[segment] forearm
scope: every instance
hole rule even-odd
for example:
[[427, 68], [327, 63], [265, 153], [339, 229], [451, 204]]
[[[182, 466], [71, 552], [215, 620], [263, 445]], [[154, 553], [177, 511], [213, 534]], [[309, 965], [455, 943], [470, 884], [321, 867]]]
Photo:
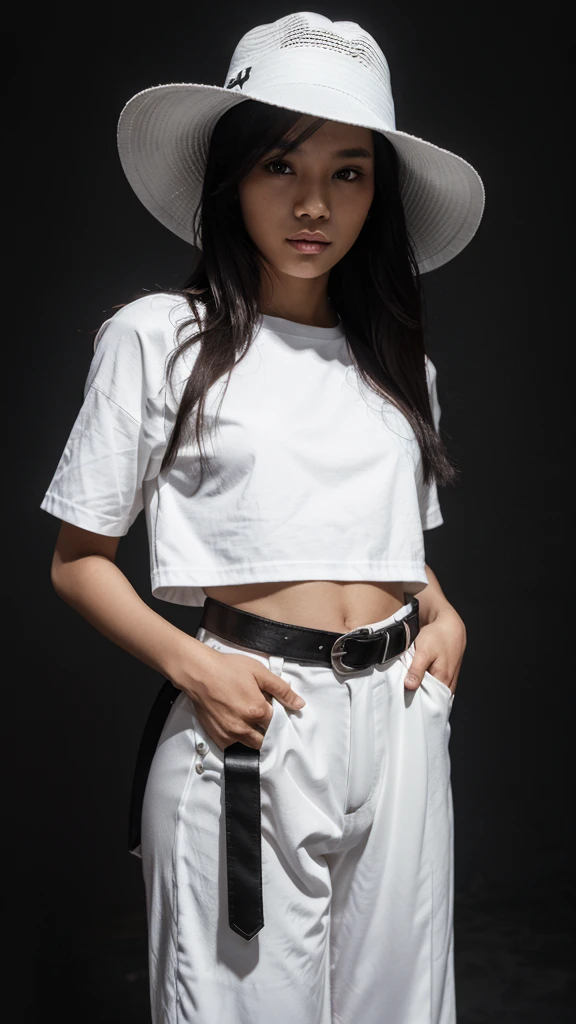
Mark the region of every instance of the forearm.
[[435, 574], [431, 569], [429, 565], [426, 565], [426, 572], [429, 582], [427, 586], [417, 595], [420, 607], [420, 619], [423, 626], [434, 621], [442, 611], [449, 609], [454, 610], [447, 599], [442, 590], [439, 582]]
[[188, 682], [191, 676], [202, 676], [202, 661], [206, 656], [206, 646], [159, 615], [144, 602], [115, 563], [100, 555], [88, 555], [63, 564], [52, 575], [52, 583], [58, 595], [107, 638], [177, 685], [185, 673]]

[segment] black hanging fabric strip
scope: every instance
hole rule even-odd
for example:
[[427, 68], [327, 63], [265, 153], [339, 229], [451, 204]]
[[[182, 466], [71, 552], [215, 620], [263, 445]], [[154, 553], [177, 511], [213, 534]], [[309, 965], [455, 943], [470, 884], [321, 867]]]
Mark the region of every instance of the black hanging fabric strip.
[[129, 827], [128, 846], [129, 852], [134, 853], [141, 843], [141, 821], [144, 796], [150, 768], [162, 730], [174, 701], [182, 691], [174, 686], [170, 680], [166, 680], [157, 695], [148, 716], [140, 742], [132, 783], [129, 814]]
[[226, 747], [224, 751], [225, 802], [228, 902], [228, 917], [230, 928], [246, 939], [252, 938], [264, 927], [261, 842], [260, 751], [237, 742]]

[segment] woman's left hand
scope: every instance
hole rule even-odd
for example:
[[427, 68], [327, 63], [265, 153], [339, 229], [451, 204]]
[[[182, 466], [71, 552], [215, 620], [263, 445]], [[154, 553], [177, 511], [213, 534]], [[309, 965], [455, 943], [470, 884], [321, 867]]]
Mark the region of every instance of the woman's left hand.
[[421, 683], [426, 670], [450, 688], [451, 692], [455, 692], [461, 665], [466, 647], [466, 629], [463, 621], [453, 607], [448, 604], [435, 616], [434, 620], [422, 627], [415, 640], [415, 652], [408, 672], [405, 678], [406, 689], [416, 690]]

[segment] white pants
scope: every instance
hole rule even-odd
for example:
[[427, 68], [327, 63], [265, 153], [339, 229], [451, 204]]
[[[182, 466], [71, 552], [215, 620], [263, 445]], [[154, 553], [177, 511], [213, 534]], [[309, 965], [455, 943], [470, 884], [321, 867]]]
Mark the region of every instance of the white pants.
[[[260, 753], [264, 927], [249, 943], [228, 926], [223, 791], [223, 752], [199, 724], [193, 702], [182, 692], [170, 710], [150, 768], [143, 806], [141, 852], [148, 914], [150, 987], [153, 1024], [456, 1024], [453, 958], [453, 813], [448, 746], [453, 695], [445, 684], [427, 673], [417, 691], [406, 690], [403, 681], [415, 647], [386, 664], [344, 677], [325, 666], [287, 660], [232, 644], [201, 628], [196, 637], [221, 652], [242, 653], [257, 659], [288, 682], [308, 703], [299, 711], [289, 711], [277, 701]], [[378, 628], [406, 615], [407, 605], [392, 617], [370, 625]]]

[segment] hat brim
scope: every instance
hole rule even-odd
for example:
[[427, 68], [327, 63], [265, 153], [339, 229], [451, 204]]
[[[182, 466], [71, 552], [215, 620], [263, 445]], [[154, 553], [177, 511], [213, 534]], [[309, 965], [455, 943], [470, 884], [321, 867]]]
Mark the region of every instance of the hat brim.
[[478, 172], [463, 158], [427, 141], [385, 125], [355, 98], [344, 93], [338, 93], [338, 117], [334, 116], [334, 90], [326, 86], [284, 85], [277, 96], [268, 88], [265, 99], [253, 93], [231, 91], [219, 86], [189, 83], [172, 83], [146, 89], [132, 97], [124, 107], [118, 120], [117, 141], [121, 163], [129, 183], [147, 210], [178, 237], [201, 249], [201, 241], [193, 233], [193, 218], [202, 194], [203, 179], [212, 131], [218, 119], [232, 106], [250, 99], [302, 113], [360, 126], [381, 132], [394, 146], [399, 156], [401, 196], [420, 274], [428, 272], [446, 263], [463, 250], [476, 233], [483, 214], [485, 199], [484, 187]]

